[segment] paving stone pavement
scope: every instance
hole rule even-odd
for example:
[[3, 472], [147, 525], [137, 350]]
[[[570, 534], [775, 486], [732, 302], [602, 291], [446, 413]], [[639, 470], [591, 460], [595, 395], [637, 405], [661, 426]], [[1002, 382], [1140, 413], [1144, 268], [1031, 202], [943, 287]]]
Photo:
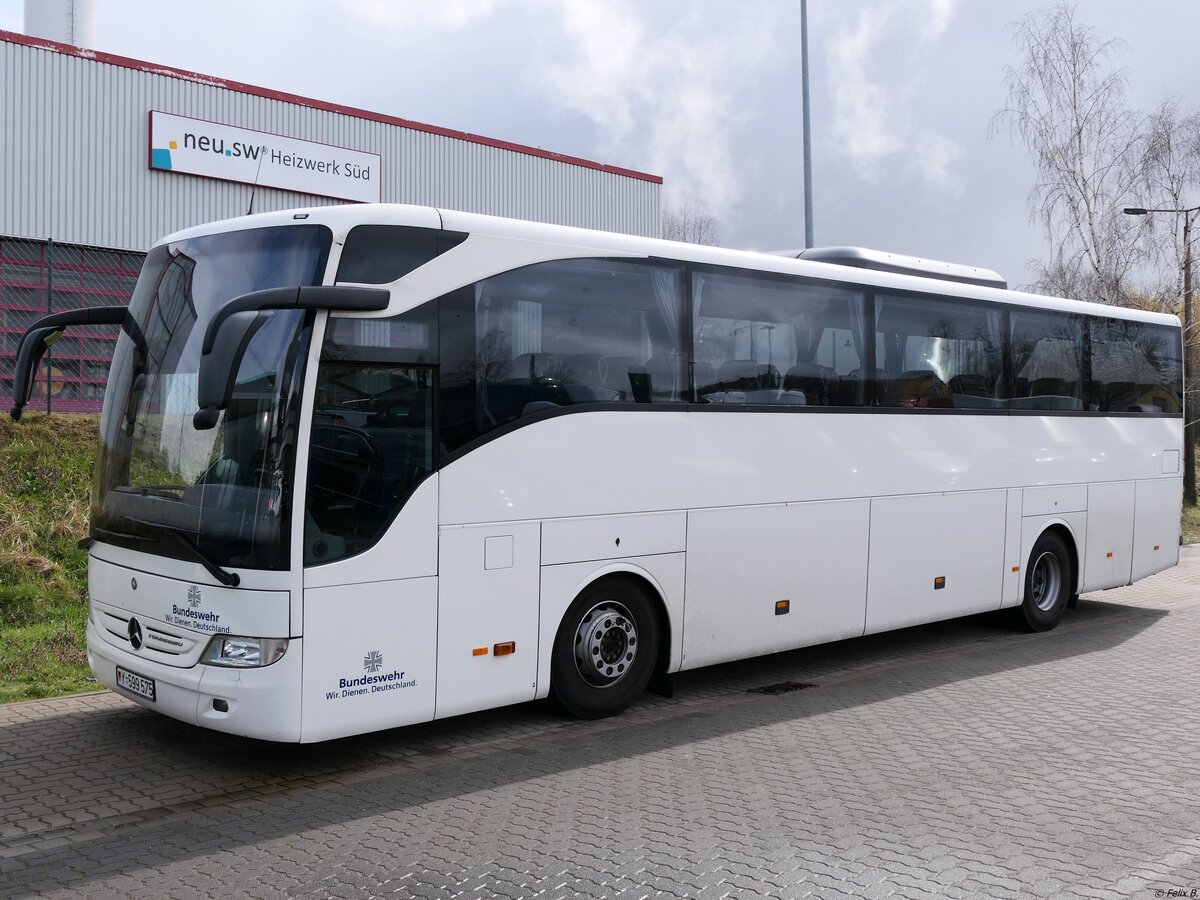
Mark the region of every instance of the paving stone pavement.
[[[1180, 566], [1129, 588], [1086, 596], [1055, 631], [1037, 636], [1016, 632], [1005, 616], [990, 614], [682, 674], [673, 700], [649, 694], [622, 717], [598, 722], [567, 721], [540, 703], [312, 746], [277, 745], [238, 739], [173, 722], [108, 693], [0, 706], [0, 896], [179, 897], [761, 897], [1155, 897], [1200, 895], [1200, 547], [1185, 547]], [[786, 681], [817, 686], [784, 694], [750, 693], [748, 689]]]

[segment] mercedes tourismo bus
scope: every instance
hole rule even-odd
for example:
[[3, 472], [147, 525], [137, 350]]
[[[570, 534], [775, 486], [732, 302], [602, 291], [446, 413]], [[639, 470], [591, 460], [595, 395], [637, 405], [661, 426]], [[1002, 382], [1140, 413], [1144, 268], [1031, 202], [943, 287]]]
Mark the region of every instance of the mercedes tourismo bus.
[[18, 415], [44, 347], [69, 325], [121, 327], [105, 397], [90, 519], [88, 657], [98, 681], [145, 707], [209, 728], [278, 741], [316, 741], [546, 697], [587, 718], [624, 709], [657, 675], [1000, 608], [1034, 631], [1053, 628], [1078, 592], [1121, 586], [1177, 563], [1181, 504], [1181, 331], [1177, 318], [1010, 291], [995, 273], [847, 249], [806, 258], [727, 250], [415, 207], [364, 204], [249, 216], [171, 234], [149, 252], [129, 307], [59, 313], [35, 324], [22, 341], [15, 391]]

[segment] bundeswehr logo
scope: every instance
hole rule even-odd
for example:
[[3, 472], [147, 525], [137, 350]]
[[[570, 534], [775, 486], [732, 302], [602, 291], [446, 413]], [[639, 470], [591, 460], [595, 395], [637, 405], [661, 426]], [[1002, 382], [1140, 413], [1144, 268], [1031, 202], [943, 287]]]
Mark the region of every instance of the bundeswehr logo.
[[201, 589], [195, 585], [191, 585], [188, 590], [187, 597], [189, 604], [194, 608], [199, 606], [201, 602]]
[[383, 659], [381, 651], [370, 651], [364, 658], [364, 670], [370, 673], [375, 673], [380, 671], [383, 666]]

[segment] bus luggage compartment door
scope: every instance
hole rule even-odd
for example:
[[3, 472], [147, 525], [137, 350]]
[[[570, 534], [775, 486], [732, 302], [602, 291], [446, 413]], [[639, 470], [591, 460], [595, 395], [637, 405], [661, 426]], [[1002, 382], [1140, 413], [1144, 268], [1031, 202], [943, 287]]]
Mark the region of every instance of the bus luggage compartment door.
[[980, 491], [878, 498], [872, 500], [866, 633], [874, 633], [998, 608], [1002, 597], [1007, 491]]
[[439, 542], [439, 570], [436, 719], [534, 699], [537, 675], [541, 523], [442, 527]]
[[1132, 563], [1135, 486], [1133, 482], [1091, 484], [1088, 488], [1086, 542], [1084, 553], [1082, 592], [1100, 590], [1129, 584]]
[[866, 590], [869, 500], [850, 500], [693, 511], [688, 514], [683, 668], [687, 669], [860, 635], [863, 631]]

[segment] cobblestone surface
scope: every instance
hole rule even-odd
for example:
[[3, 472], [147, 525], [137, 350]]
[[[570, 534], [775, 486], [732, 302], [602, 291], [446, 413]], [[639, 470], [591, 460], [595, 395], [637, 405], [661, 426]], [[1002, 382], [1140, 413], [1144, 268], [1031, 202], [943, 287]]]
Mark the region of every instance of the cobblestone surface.
[[[1151, 897], [1200, 888], [1200, 548], [1184, 548], [1181, 566], [1127, 589], [1086, 596], [1056, 631], [1040, 635], [1019, 634], [1003, 616], [985, 615], [679, 675], [675, 699], [648, 695], [623, 717], [599, 722], [569, 722], [539, 703], [310, 747], [244, 741], [175, 723], [107, 693], [0, 707], [0, 895], [332, 897], [887, 897]], [[775, 695], [747, 690], [783, 681], [812, 682], [816, 688]]]

